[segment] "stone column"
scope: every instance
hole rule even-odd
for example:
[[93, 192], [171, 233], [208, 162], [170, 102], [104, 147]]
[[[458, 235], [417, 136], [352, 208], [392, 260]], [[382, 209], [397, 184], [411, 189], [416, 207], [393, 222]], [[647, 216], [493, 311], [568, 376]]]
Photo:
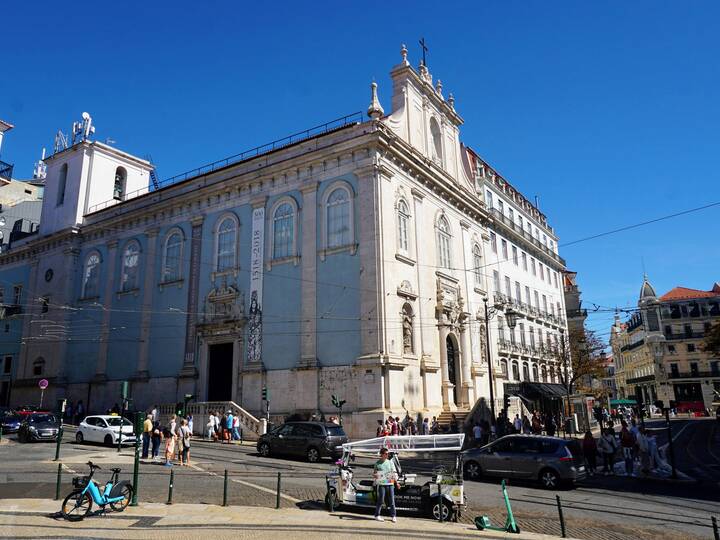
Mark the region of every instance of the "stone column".
[[470, 341], [470, 325], [469, 320], [461, 327], [460, 335], [461, 341], [461, 355], [460, 353], [462, 379], [460, 392], [459, 396], [461, 405], [468, 408], [473, 405], [474, 391], [474, 386], [471, 375], [471, 367], [472, 353]]
[[195, 362], [196, 329], [199, 300], [198, 302], [200, 270], [202, 249], [202, 232], [204, 216], [197, 216], [191, 220], [192, 229], [190, 251], [190, 267], [188, 277], [188, 292], [184, 360], [179, 376], [183, 378], [195, 378], [197, 374]]
[[118, 244], [117, 240], [113, 240], [107, 243], [107, 247], [108, 253], [105, 265], [107, 269], [105, 285], [103, 296], [103, 305], [104, 311], [102, 315], [101, 338], [98, 354], [98, 360], [96, 366], [96, 372], [93, 381], [101, 383], [107, 381], [106, 371], [108, 352], [109, 328], [110, 324], [114, 282], [115, 280], [115, 274], [117, 251]]
[[155, 270], [157, 254], [157, 240], [159, 228], [151, 228], [146, 231], [147, 240], [147, 251], [144, 280], [141, 321], [141, 330], [136, 373], [134, 377], [137, 380], [145, 380], [149, 379], [148, 364], [150, 332], [152, 310], [152, 302], [155, 284]]
[[447, 339], [449, 332], [448, 327], [441, 324], [439, 327], [440, 365], [441, 369], [442, 391], [443, 409], [447, 410], [454, 407], [454, 394], [452, 385], [449, 379], [449, 374], [447, 350]]
[[317, 367], [316, 331], [317, 287], [316, 281], [317, 262], [317, 190], [318, 186], [317, 182], [313, 182], [301, 188], [303, 199], [301, 216], [302, 220], [301, 259], [301, 340], [300, 367]]

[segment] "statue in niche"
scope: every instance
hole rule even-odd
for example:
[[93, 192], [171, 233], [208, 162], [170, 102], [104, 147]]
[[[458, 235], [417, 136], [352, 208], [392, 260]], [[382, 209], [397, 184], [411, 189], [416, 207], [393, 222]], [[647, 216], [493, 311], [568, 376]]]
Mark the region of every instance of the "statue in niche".
[[407, 304], [403, 305], [402, 318], [403, 342], [403, 352], [406, 354], [411, 354], [414, 352], [413, 341], [413, 319], [412, 308]]

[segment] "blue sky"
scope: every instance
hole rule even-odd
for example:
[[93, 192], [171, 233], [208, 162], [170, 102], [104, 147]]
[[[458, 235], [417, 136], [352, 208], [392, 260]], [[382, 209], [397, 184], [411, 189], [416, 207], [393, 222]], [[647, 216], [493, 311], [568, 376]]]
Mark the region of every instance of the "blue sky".
[[[400, 43], [407, 43], [413, 65], [419, 60], [418, 39], [424, 35], [429, 45], [428, 63], [432, 73], [456, 99], [456, 108], [466, 121], [460, 136], [532, 200], [535, 194], [563, 242], [718, 201], [720, 101], [719, 2], [505, 2], [439, 3], [275, 3], [273, 7], [225, 2], [177, 3], [48, 3], [41, 7], [14, 1], [3, 6], [2, 81], [0, 85], [0, 117], [16, 125], [3, 144], [2, 159], [16, 164], [16, 175], [28, 177], [43, 145], [50, 148], [57, 128], [68, 129], [85, 109], [94, 116], [98, 140], [113, 139], [119, 148], [141, 155], [151, 154], [162, 178], [367, 107], [370, 81], [376, 78], [383, 107], [390, 108], [389, 68], [398, 62]], [[586, 305], [625, 306], [636, 304], [644, 266], [659, 293], [678, 285], [707, 290], [720, 276], [720, 206], [694, 214], [565, 248], [561, 252], [578, 275]], [[612, 314], [600, 313], [590, 317], [590, 326], [606, 333]]]

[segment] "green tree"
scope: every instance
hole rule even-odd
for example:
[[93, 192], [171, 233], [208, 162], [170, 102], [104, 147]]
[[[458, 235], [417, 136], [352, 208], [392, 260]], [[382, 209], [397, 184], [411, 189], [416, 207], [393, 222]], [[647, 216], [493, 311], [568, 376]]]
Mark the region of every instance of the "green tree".
[[605, 375], [606, 365], [605, 355], [600, 354], [605, 351], [606, 345], [594, 331], [584, 328], [571, 328], [560, 344], [560, 348], [556, 353], [556, 357], [560, 365], [560, 380], [566, 388], [568, 396], [580, 390], [592, 393], [592, 380], [602, 379]]

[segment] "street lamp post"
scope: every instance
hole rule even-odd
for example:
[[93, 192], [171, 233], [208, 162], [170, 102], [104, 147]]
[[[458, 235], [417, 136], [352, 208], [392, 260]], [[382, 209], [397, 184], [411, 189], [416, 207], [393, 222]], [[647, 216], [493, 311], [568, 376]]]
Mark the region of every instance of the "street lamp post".
[[[501, 311], [493, 307], [488, 309], [488, 298], [486, 295], [483, 299], [484, 304], [485, 324], [485, 330], [486, 350], [488, 365], [488, 369], [490, 393], [491, 425], [495, 425], [496, 421], [495, 406], [494, 387], [493, 372], [494, 366], [491, 357], [490, 341], [489, 320]], [[508, 325], [512, 331], [515, 327], [517, 314], [510, 308], [505, 313]]]

